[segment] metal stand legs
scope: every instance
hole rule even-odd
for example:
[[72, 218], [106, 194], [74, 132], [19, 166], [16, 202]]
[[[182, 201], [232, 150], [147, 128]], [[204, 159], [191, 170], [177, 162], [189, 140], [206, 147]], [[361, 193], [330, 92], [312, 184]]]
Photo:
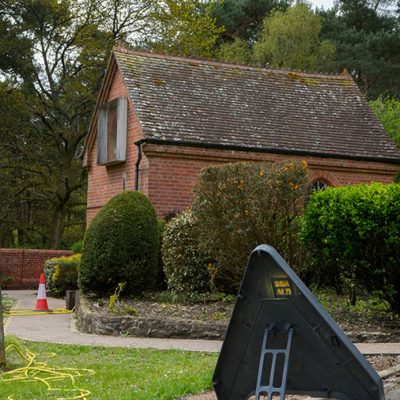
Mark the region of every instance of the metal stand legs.
[[[268, 336], [273, 334], [272, 333], [273, 326], [268, 326], [265, 330], [264, 334], [259, 366], [256, 391], [256, 400], [260, 400], [263, 398], [267, 400], [272, 400], [273, 395], [279, 395], [281, 400], [285, 400], [286, 384], [289, 358], [293, 334], [293, 328], [287, 328], [287, 341], [286, 348], [280, 349], [272, 349], [268, 348]], [[272, 356], [271, 365], [269, 377], [269, 381], [267, 383], [263, 383], [265, 363], [267, 356]], [[277, 369], [277, 360], [279, 355], [282, 360], [283, 357], [283, 368]], [[280, 382], [280, 385], [275, 386], [275, 382]]]

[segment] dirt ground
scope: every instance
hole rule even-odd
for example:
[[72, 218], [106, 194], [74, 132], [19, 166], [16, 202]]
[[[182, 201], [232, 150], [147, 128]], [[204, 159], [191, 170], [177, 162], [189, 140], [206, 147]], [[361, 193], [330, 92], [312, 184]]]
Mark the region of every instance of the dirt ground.
[[[400, 368], [397, 368], [397, 373], [387, 378], [383, 379], [385, 391], [385, 400], [400, 400]], [[400, 366], [400, 356], [371, 356], [367, 358], [368, 360], [374, 368], [378, 371], [385, 371], [395, 366]], [[187, 397], [181, 400], [218, 400], [214, 392], [209, 392], [198, 395]], [[286, 398], [288, 400], [319, 400], [308, 396], [287, 395]], [[274, 397], [274, 399], [279, 400], [279, 397]], [[250, 398], [254, 400], [254, 397]]]

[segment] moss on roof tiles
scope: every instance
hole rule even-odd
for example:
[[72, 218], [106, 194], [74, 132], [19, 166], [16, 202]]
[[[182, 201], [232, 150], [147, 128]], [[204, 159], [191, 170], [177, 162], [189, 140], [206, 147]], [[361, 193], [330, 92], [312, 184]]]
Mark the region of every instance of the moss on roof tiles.
[[385, 132], [349, 75], [330, 75], [266, 69], [255, 67], [180, 58], [136, 52], [115, 52], [115, 57], [123, 75], [140, 120], [145, 137], [152, 140], [179, 141], [186, 143], [224, 144], [244, 148], [277, 149], [304, 152], [317, 151], [329, 155], [400, 160], [400, 153]]

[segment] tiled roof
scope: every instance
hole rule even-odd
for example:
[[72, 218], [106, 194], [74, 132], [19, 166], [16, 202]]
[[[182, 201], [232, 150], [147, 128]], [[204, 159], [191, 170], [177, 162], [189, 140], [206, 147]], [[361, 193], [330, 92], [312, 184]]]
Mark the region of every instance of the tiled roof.
[[400, 152], [384, 130], [355, 84], [349, 75], [334, 75], [308, 74], [203, 61], [115, 49], [114, 54], [141, 122], [145, 138], [150, 141], [184, 144], [215, 146], [326, 156], [394, 161], [400, 162]]

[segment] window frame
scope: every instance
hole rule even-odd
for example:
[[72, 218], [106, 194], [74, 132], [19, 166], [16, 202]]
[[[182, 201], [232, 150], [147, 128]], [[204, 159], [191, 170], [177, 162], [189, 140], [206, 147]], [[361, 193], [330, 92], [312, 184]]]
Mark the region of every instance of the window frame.
[[[128, 114], [128, 103], [126, 97], [118, 97], [102, 105], [98, 110], [98, 121], [97, 140], [98, 144], [97, 163], [99, 165], [111, 165], [124, 162], [126, 161], [127, 124]], [[114, 157], [110, 157], [110, 152], [108, 147], [112, 141], [110, 139], [111, 132], [109, 130], [108, 122], [110, 113], [112, 109], [116, 109], [116, 117], [115, 146], [113, 151]]]
[[306, 207], [310, 200], [313, 193], [319, 191], [323, 191], [330, 187], [329, 183], [323, 179], [319, 178], [318, 178], [309, 183], [305, 197], [304, 202], [304, 207], [305, 205]]

